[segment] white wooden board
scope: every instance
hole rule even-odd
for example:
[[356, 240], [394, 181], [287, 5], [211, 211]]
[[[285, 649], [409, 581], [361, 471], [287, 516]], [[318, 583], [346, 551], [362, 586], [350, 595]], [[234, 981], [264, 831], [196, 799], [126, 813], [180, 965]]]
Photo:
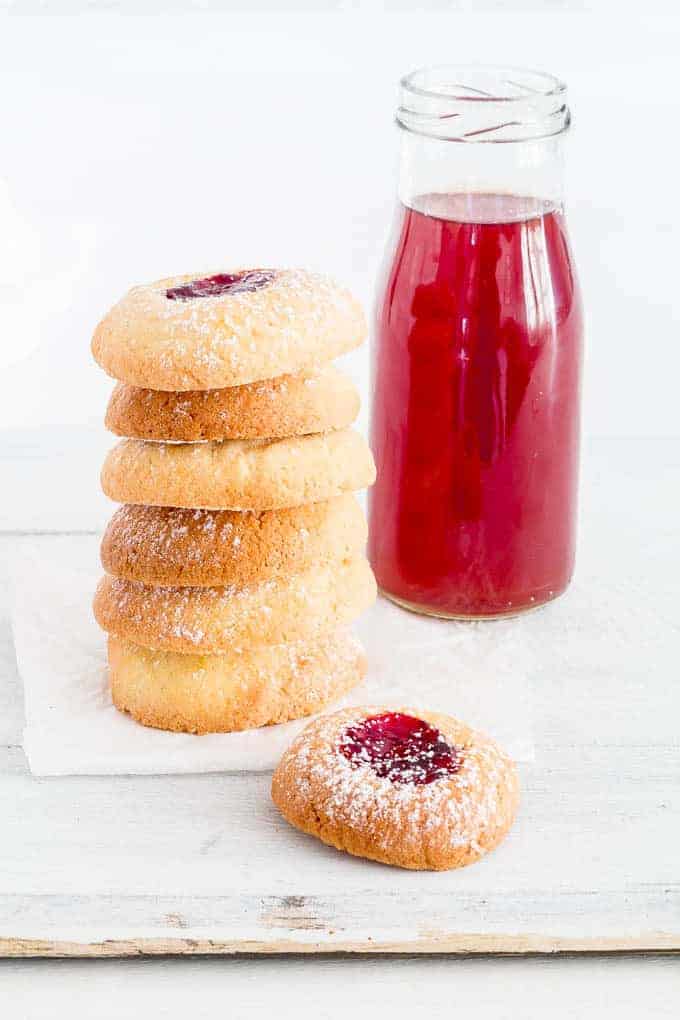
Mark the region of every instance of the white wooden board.
[[[366, 951], [552, 952], [561, 950], [680, 949], [680, 768], [677, 595], [680, 560], [677, 537], [677, 506], [680, 487], [680, 443], [613, 442], [591, 445], [586, 452], [582, 538], [577, 579], [565, 600], [533, 616], [540, 663], [533, 680], [536, 762], [523, 768], [524, 800], [517, 825], [503, 848], [474, 867], [446, 874], [406, 873], [344, 856], [288, 828], [269, 803], [267, 776], [208, 775], [204, 776], [35, 779], [27, 771], [20, 743], [22, 708], [6, 612], [7, 592], [3, 581], [0, 638], [0, 952], [5, 955]], [[14, 533], [0, 539], [0, 556], [5, 559], [16, 543], [36, 543], [48, 556], [52, 537], [20, 536], [21, 520], [5, 523]], [[40, 491], [40, 476], [22, 465], [26, 502]]]

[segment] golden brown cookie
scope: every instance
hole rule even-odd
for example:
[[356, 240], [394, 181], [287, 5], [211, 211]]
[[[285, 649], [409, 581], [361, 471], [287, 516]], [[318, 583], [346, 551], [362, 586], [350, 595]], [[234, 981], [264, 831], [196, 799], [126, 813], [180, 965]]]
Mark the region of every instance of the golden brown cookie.
[[235, 386], [284, 374], [314, 371], [326, 362], [358, 346], [365, 339], [366, 325], [361, 307], [349, 292], [324, 277], [300, 270], [239, 270], [208, 275], [183, 275], [132, 288], [98, 325], [92, 341], [92, 354], [103, 369], [114, 378], [134, 386], [167, 391], [201, 390]]
[[109, 576], [103, 578], [96, 591], [93, 609], [98, 623], [107, 632], [149, 648], [186, 653], [198, 651], [206, 652], [247, 651], [260, 644], [285, 644], [312, 637], [348, 624], [375, 599], [376, 589], [372, 571], [365, 559], [358, 557], [351, 560], [312, 568], [305, 572], [244, 587], [154, 587]]
[[227, 388], [197, 391], [167, 392], [135, 387], [120, 383], [115, 387], [109, 402], [105, 422], [107, 428], [116, 435], [132, 438], [184, 442], [213, 440], [278, 438], [332, 431], [352, 425], [359, 411], [359, 395], [351, 380], [329, 364], [316, 374], [280, 376], [276, 378]]
[[179, 586], [242, 586], [277, 577], [282, 577], [360, 555], [366, 542], [366, 521], [354, 494], [346, 494], [327, 501], [273, 511], [219, 511], [126, 505], [120, 507], [109, 524], [101, 545], [102, 566], [109, 574], [150, 585]]
[[290, 645], [255, 646], [248, 652], [205, 655], [156, 651], [113, 637], [109, 637], [109, 672], [113, 703], [144, 725], [163, 729], [196, 733], [237, 731], [288, 721], [318, 712], [353, 688], [365, 674], [365, 659], [360, 645], [344, 630]]
[[272, 799], [288, 822], [330, 845], [354, 855], [409, 869], [443, 870], [471, 864], [500, 843], [512, 824], [519, 804], [519, 784], [515, 765], [492, 740], [450, 716], [406, 709], [398, 711], [364, 706], [340, 711], [313, 721], [292, 744], [273, 775]]
[[345, 492], [361, 489], [374, 483], [375, 469], [371, 453], [363, 437], [350, 428], [330, 433], [270, 441], [246, 441], [236, 440], [189, 444], [160, 443], [129, 439], [121, 441], [108, 453], [101, 478], [104, 493], [117, 502], [162, 506], [215, 509], [262, 510], [296, 506], [329, 499]]

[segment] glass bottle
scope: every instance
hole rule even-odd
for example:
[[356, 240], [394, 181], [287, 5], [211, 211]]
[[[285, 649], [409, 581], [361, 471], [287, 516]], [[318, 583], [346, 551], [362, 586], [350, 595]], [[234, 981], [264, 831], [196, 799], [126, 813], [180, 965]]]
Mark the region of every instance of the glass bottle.
[[371, 438], [379, 473], [369, 501], [369, 556], [382, 592], [406, 608], [443, 617], [472, 619], [514, 615], [560, 596], [569, 583], [574, 566], [583, 313], [565, 222], [562, 185], [563, 141], [570, 121], [565, 85], [550, 75], [504, 67], [472, 68], [446, 66], [416, 71], [403, 79], [397, 121], [403, 133], [396, 225], [378, 298], [374, 350]]

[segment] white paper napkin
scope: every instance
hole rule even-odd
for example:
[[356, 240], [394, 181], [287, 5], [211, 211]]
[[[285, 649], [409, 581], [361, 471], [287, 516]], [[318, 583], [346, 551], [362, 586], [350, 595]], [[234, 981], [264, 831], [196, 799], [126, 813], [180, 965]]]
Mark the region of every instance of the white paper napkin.
[[[19, 671], [24, 683], [26, 720], [24, 748], [35, 775], [189, 773], [220, 771], [271, 771], [288, 744], [309, 719], [240, 733], [197, 736], [164, 732], [143, 727], [116, 710], [111, 701], [106, 676], [104, 637], [91, 616], [91, 598], [100, 573], [96, 538], [83, 535], [42, 544], [47, 553], [23, 553], [14, 561], [12, 625]], [[419, 617], [382, 600], [360, 619], [356, 631], [367, 649], [369, 676], [342, 704], [383, 704], [428, 708], [453, 714], [493, 735], [517, 760], [533, 758], [529, 682], [531, 655], [519, 621], [460, 624]]]

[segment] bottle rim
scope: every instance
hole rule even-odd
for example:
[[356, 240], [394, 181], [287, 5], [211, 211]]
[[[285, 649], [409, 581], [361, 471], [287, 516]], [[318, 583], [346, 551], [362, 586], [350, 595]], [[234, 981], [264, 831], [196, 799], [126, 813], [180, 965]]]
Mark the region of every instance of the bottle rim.
[[523, 141], [545, 138], [560, 134], [568, 129], [571, 119], [567, 101], [567, 85], [551, 73], [509, 65], [444, 64], [418, 68], [400, 79], [400, 103], [396, 116], [397, 124], [406, 131], [445, 141], [494, 143]]

